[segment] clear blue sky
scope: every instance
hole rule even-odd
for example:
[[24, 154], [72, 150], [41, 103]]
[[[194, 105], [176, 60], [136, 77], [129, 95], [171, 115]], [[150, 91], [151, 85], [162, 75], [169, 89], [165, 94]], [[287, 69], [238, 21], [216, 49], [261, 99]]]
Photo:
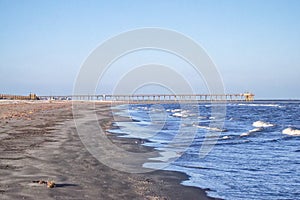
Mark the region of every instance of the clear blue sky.
[[178, 31], [192, 38], [204, 48], [217, 66], [223, 78], [227, 93], [250, 91], [256, 94], [257, 98], [300, 98], [300, 1], [296, 0], [194, 0], [179, 1], [174, 0], [130, 1], [98, 1], [84, 0], [80, 1], [62, 0], [51, 1], [13, 0], [0, 0], [0, 93], [27, 94], [31, 91], [41, 95], [56, 94], [70, 94], [73, 89], [73, 84], [81, 65], [91, 51], [108, 38], [128, 30], [145, 27], [160, 27]]

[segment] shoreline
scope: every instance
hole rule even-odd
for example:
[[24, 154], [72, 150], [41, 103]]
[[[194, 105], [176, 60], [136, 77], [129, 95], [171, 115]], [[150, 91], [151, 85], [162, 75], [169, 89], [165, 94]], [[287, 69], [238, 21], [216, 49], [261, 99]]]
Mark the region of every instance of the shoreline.
[[[50, 103], [34, 103], [0, 104], [1, 117], [0, 148], [2, 153], [0, 159], [0, 172], [2, 179], [0, 182], [0, 195], [1, 199], [37, 199], [45, 198], [70, 199], [214, 199], [207, 196], [205, 190], [199, 188], [181, 185], [180, 183], [189, 178], [186, 174], [178, 172], [158, 170], [152, 172], [141, 174], [131, 174], [115, 170], [108, 167], [96, 160], [84, 147], [76, 131], [72, 113], [72, 104], [69, 102], [54, 102]], [[136, 143], [136, 139], [121, 138], [114, 134], [107, 133], [107, 130], [111, 127], [113, 122], [111, 113], [109, 110], [111, 104], [96, 104], [100, 124], [105, 127], [107, 137], [116, 144], [125, 149], [129, 149], [132, 151], [154, 151], [150, 148]], [[53, 180], [58, 184], [56, 188], [51, 189], [38, 185], [32, 183], [32, 181], [41, 180]], [[81, 109], [85, 109], [87, 103], [77, 102]]]

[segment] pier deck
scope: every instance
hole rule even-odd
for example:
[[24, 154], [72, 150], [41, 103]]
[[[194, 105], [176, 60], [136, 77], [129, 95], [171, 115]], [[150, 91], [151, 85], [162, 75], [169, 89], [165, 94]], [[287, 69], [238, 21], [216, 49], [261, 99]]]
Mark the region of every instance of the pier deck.
[[104, 95], [106, 94], [98, 95], [79, 95], [57, 96], [39, 96], [39, 99], [56, 100], [85, 100], [104, 101], [108, 101], [116, 103], [162, 103], [185, 102], [225, 102], [248, 101], [254, 101], [254, 94], [248, 93], [244, 93], [242, 94], [145, 94], [123, 95]]

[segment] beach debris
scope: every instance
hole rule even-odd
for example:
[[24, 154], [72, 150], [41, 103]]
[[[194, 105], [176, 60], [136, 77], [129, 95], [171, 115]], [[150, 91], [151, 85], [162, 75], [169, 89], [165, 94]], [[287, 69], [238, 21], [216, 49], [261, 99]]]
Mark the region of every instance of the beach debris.
[[47, 183], [47, 187], [50, 188], [54, 188], [55, 186], [55, 182], [53, 181], [48, 181]]
[[39, 180], [37, 181], [31, 181], [34, 183], [43, 184], [47, 185], [48, 188], [54, 188], [55, 186], [55, 182], [53, 181], [47, 181]]

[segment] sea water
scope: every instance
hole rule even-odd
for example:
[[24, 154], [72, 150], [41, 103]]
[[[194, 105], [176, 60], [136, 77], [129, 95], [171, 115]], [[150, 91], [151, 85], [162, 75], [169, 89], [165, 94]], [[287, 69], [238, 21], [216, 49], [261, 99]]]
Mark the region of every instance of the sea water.
[[[162, 169], [183, 172], [189, 175], [189, 180], [183, 181], [183, 185], [210, 189], [207, 195], [227, 199], [300, 199], [300, 101], [263, 101], [247, 103], [233, 103], [225, 104], [226, 112], [222, 119], [212, 117], [212, 108], [219, 105], [209, 104], [196, 104], [187, 106], [178, 104], [171, 104], [151, 105], [151, 104], [120, 106], [115, 114], [129, 116], [134, 120], [130, 122], [119, 122], [118, 126], [123, 128], [112, 132], [123, 133], [122, 137], [140, 138], [146, 141], [143, 145], [150, 146], [158, 150], [162, 156], [149, 159], [149, 162], [143, 165], [148, 168], [160, 168], [153, 160], [168, 164]], [[200, 156], [199, 151], [206, 141], [212, 141], [213, 146], [206, 156]], [[213, 125], [216, 120], [222, 121], [223, 127], [214, 127]], [[216, 133], [212, 138], [208, 137], [210, 132]]]

